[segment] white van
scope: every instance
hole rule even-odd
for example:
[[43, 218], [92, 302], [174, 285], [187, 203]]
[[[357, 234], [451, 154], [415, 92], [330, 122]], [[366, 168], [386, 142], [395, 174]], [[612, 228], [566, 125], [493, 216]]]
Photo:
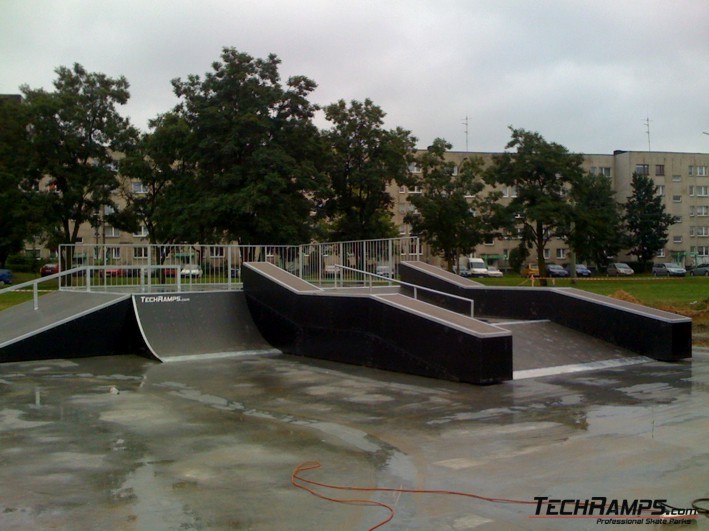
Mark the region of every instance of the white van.
[[488, 270], [486, 265], [483, 259], [479, 258], [469, 258], [468, 263], [468, 276], [473, 277], [484, 277], [488, 276]]

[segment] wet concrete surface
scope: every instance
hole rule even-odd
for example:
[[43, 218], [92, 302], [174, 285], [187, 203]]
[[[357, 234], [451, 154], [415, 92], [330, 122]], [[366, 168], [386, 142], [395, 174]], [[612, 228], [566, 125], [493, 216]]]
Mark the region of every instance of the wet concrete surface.
[[[161, 364], [135, 356], [0, 364], [0, 529], [233, 529], [352, 530], [369, 529], [388, 515], [381, 507], [341, 505], [319, 499], [290, 485], [291, 472], [301, 462], [317, 460], [323, 467], [303, 475], [314, 480], [342, 485], [458, 491], [493, 497], [532, 501], [535, 496], [574, 498], [666, 499], [675, 507], [689, 507], [692, 500], [709, 495], [709, 351], [695, 351], [693, 359], [671, 364], [653, 361], [633, 366], [532, 378], [486, 387], [441, 381], [282, 355], [248, 356]], [[533, 519], [534, 506], [496, 503], [446, 494], [359, 493], [318, 489], [336, 498], [372, 498], [394, 506], [397, 515], [384, 529], [511, 529], [599, 529], [595, 519]], [[709, 519], [702, 517], [687, 525], [670, 525], [671, 529], [709, 529]]]

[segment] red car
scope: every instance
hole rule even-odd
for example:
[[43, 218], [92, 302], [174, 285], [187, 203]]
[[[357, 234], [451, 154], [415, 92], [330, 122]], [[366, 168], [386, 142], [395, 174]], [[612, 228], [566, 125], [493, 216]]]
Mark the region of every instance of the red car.
[[48, 263], [44, 265], [43, 265], [40, 270], [40, 274], [42, 277], [47, 276], [54, 274], [59, 273], [59, 265], [56, 263]]

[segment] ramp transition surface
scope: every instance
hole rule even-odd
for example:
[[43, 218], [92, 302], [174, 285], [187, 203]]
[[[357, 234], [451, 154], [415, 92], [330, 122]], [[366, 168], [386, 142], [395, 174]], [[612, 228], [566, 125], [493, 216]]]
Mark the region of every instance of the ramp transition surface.
[[41, 296], [38, 309], [34, 310], [33, 302], [29, 301], [7, 309], [0, 314], [0, 348], [40, 332], [57, 326], [108, 306], [128, 297], [123, 295], [75, 292], [55, 292]]
[[151, 353], [161, 361], [171, 361], [210, 357], [224, 357], [241, 354], [268, 353], [281, 353], [264, 340], [253, 321], [243, 292], [192, 292], [179, 294], [133, 295], [133, 301], [137, 322], [144, 340]]

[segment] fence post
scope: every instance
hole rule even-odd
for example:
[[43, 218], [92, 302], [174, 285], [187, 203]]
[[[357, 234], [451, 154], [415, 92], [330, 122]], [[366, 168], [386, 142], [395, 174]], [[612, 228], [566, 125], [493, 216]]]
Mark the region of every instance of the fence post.
[[34, 309], [36, 312], [39, 308], [38, 289], [38, 282], [33, 283], [33, 297]]
[[86, 286], [86, 291], [89, 292], [91, 291], [91, 277], [90, 275], [91, 271], [89, 266], [87, 266], [84, 271], [85, 271], [85, 276], [86, 282], [85, 280]]

